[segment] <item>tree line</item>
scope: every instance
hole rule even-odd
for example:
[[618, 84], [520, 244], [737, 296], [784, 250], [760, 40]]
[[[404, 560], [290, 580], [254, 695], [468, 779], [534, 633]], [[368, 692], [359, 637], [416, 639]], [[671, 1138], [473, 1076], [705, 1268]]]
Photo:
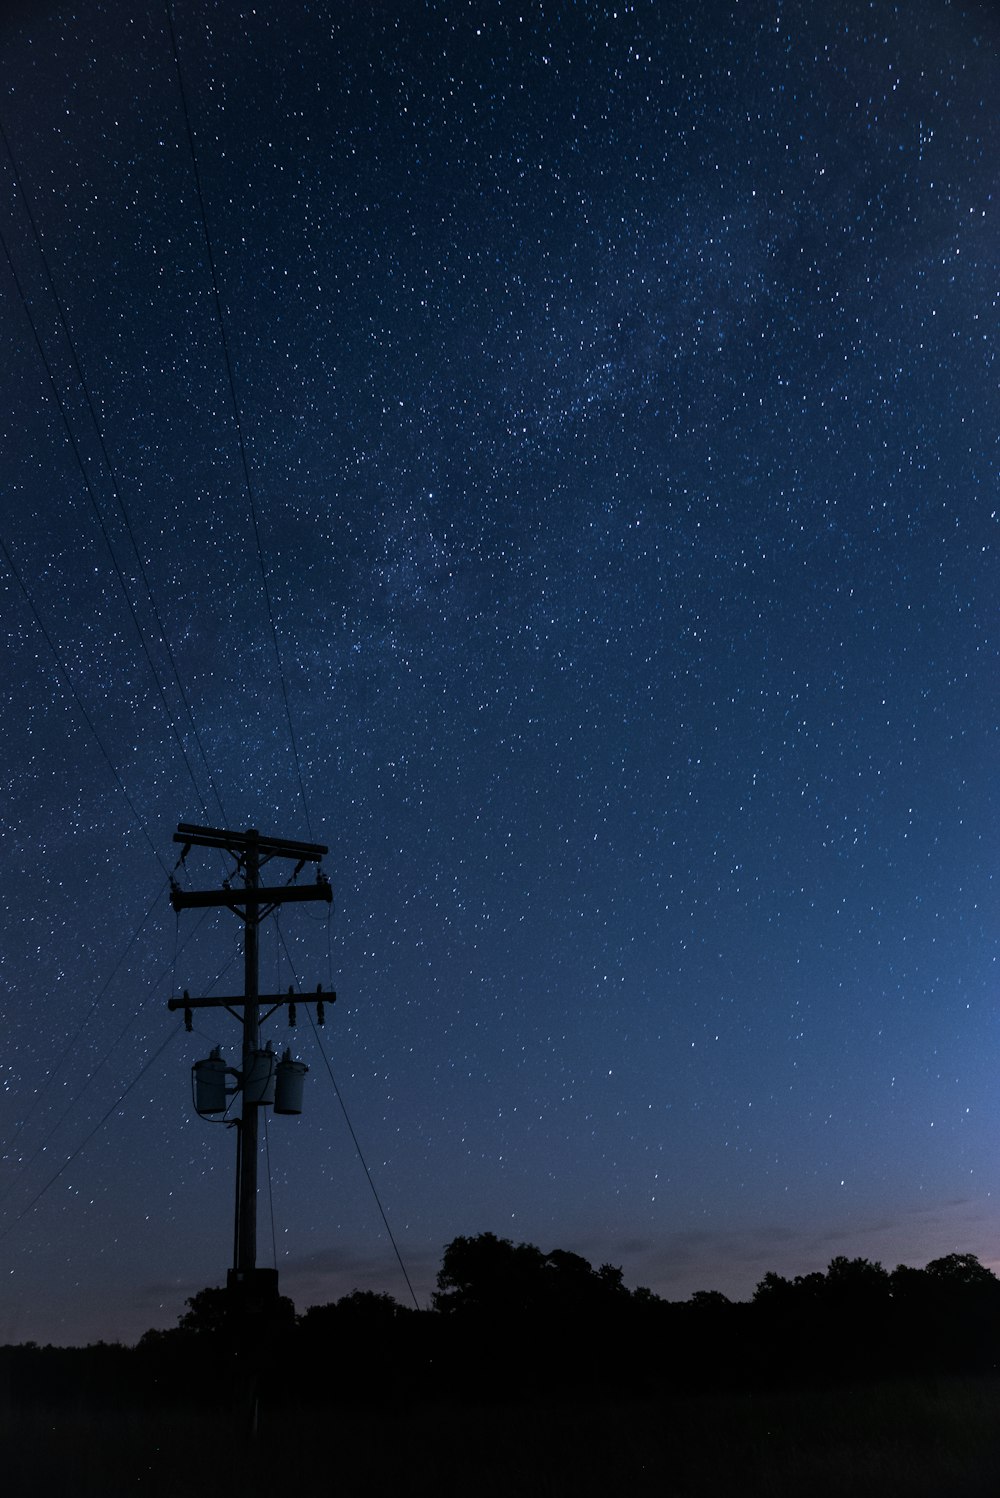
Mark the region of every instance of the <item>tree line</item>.
[[407, 1399], [432, 1393], [465, 1399], [515, 1398], [537, 1394], [678, 1391], [772, 1387], [996, 1370], [1000, 1353], [1000, 1280], [972, 1254], [951, 1253], [919, 1269], [901, 1265], [891, 1271], [865, 1258], [834, 1257], [825, 1272], [788, 1277], [765, 1273], [748, 1302], [733, 1302], [717, 1291], [699, 1291], [682, 1301], [668, 1301], [644, 1287], [626, 1288], [621, 1268], [605, 1263], [596, 1268], [580, 1255], [480, 1233], [447, 1244], [430, 1308], [410, 1309], [388, 1294], [359, 1290], [297, 1315], [290, 1301], [279, 1297], [264, 1316], [246, 1317], [225, 1289], [205, 1289], [189, 1299], [175, 1329], [147, 1331], [135, 1348], [0, 1348], [0, 1372], [15, 1397], [57, 1398], [85, 1373], [93, 1391], [127, 1384], [131, 1395], [158, 1401], [223, 1396], [234, 1373], [264, 1380], [272, 1398], [302, 1401]]

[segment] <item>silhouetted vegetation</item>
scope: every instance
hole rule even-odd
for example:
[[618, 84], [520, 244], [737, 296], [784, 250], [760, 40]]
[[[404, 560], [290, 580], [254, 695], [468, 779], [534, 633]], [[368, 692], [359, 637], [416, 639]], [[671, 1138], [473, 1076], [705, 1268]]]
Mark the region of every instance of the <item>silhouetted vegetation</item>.
[[279, 1357], [322, 1376], [320, 1387], [345, 1399], [366, 1398], [375, 1384], [405, 1398], [408, 1388], [476, 1399], [554, 1392], [692, 1391], [868, 1381], [904, 1374], [983, 1373], [997, 1369], [1000, 1344], [1000, 1280], [971, 1254], [950, 1254], [918, 1269], [902, 1265], [891, 1271], [864, 1258], [834, 1257], [826, 1272], [788, 1278], [765, 1273], [749, 1302], [732, 1302], [717, 1291], [699, 1291], [683, 1302], [666, 1301], [645, 1288], [628, 1289], [616, 1265], [593, 1266], [579, 1254], [482, 1234], [447, 1244], [430, 1310], [412, 1311], [387, 1294], [359, 1290], [297, 1316], [290, 1300], [277, 1296], [263, 1313], [247, 1318], [226, 1289], [207, 1288], [189, 1299], [175, 1329], [146, 1332], [136, 1348], [43, 1349], [28, 1347], [0, 1349], [0, 1373], [14, 1398], [57, 1399], [62, 1388], [126, 1385], [133, 1395], [144, 1389], [212, 1384], [222, 1366], [265, 1375]]
[[[46, 1430], [76, 1449], [73, 1477], [61, 1489], [79, 1494], [109, 1491], [98, 1451], [79, 1462], [100, 1429], [126, 1452], [144, 1492], [200, 1494], [230, 1475], [234, 1441], [245, 1492], [263, 1492], [281, 1473], [260, 1458], [255, 1435], [295, 1434], [303, 1491], [322, 1490], [322, 1440], [336, 1430], [338, 1481], [354, 1494], [388, 1491], [603, 1491], [609, 1486], [697, 1495], [734, 1488], [746, 1493], [986, 1494], [1000, 1472], [998, 1349], [1000, 1345], [1000, 1281], [972, 1255], [950, 1254], [919, 1269], [837, 1257], [822, 1274], [763, 1276], [750, 1302], [736, 1303], [709, 1289], [678, 1303], [624, 1285], [620, 1268], [486, 1234], [455, 1238], [446, 1248], [431, 1309], [409, 1310], [389, 1295], [360, 1290], [296, 1316], [290, 1302], [276, 1296], [263, 1313], [245, 1314], [226, 1290], [206, 1289], [191, 1297], [173, 1330], [147, 1332], [135, 1348], [99, 1344], [85, 1349], [20, 1346], [0, 1349], [0, 1399], [10, 1437], [38, 1427], [42, 1464], [59, 1465], [59, 1448], [44, 1444]], [[381, 1448], [389, 1431], [420, 1444], [428, 1480], [416, 1480], [411, 1457]], [[426, 1468], [427, 1430], [451, 1429], [449, 1452]], [[492, 1488], [474, 1468], [475, 1431], [491, 1445]], [[174, 1448], [180, 1430], [197, 1473]], [[229, 1442], [228, 1467], [215, 1450], [220, 1434]], [[141, 1466], [151, 1442], [161, 1469]], [[372, 1442], [384, 1477], [372, 1476]], [[243, 1462], [247, 1441], [259, 1459]], [[535, 1476], [555, 1463], [544, 1486]]]

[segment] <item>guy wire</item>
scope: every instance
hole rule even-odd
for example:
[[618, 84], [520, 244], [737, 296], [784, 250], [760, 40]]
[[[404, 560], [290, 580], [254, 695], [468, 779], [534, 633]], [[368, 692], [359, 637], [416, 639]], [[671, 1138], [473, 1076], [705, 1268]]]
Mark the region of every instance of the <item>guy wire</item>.
[[[316, 1043], [323, 1060], [358, 1156], [363, 1168], [402, 1274], [416, 1309], [421, 1309], [378, 1192], [362, 1151], [345, 1103], [335, 1079], [331, 1064], [322, 1044], [310, 1007], [306, 1004], [306, 1010]], [[281, 939], [293, 978], [298, 979], [283, 933]]]

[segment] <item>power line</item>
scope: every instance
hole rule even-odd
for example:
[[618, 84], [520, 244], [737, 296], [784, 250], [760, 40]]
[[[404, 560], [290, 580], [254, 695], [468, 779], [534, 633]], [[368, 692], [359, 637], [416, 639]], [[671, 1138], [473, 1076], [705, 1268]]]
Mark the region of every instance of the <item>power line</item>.
[[347, 1109], [333, 1072], [331, 1064], [321, 1041], [316, 1024], [308, 1005], [306, 1010], [317, 1044], [357, 1153], [363, 1168], [401, 1271], [416, 1309], [421, 1309], [385, 1211], [353, 1126]]
[[18, 1171], [0, 1197], [0, 1207], [6, 1201], [38, 1157], [45, 1152], [49, 1144], [66, 1119], [89, 1088], [97, 1075], [107, 1063], [115, 1050], [132, 1028], [141, 1014], [142, 1005], [134, 1012], [107, 1049], [103, 1057], [92, 1069], [62, 1112], [30, 1156], [20, 1164]]
[[270, 631], [298, 784], [309, 838], [313, 838], [307, 798], [290, 708], [267, 575], [261, 544], [257, 507], [244, 436], [234, 372], [220, 291], [216, 262], [208, 220], [189, 109], [180, 61], [170, 0], [165, 0], [165, 10], [189, 150], [212, 284], [214, 310], [219, 330], [244, 481]]
[[[118, 508], [143, 582], [158, 632], [166, 653], [212, 792], [226, 820], [225, 808], [206, 754], [170, 643], [134, 533], [88, 384], [82, 368], [63, 303], [58, 293], [37, 223], [24, 185], [23, 174], [14, 156], [3, 122], [0, 117], [0, 136], [11, 165], [17, 190], [30, 226], [46, 279], [69, 349], [75, 372], [87, 406]], [[117, 569], [108, 533], [101, 522], [102, 532]], [[133, 610], [133, 620], [142, 640], [142, 632]], [[124, 590], [124, 579], [119, 570], [119, 577]]]
[[103, 537], [127, 607], [132, 619], [164, 709], [169, 727], [174, 736], [193, 785], [198, 802], [207, 817], [207, 809], [185, 747], [178, 730], [127, 586], [124, 575], [115, 555], [111, 542], [85, 463], [70, 422], [68, 413], [14, 264], [6, 238], [0, 230], [0, 242], [37, 349], [45, 370], [71, 448], [82, 475], [85, 489]]
[[[358, 1156], [363, 1168], [402, 1274], [416, 1309], [420, 1311], [420, 1305], [415, 1293], [387, 1216], [351, 1121], [350, 1116], [334, 1075], [330, 1061], [323, 1046], [312, 1012], [307, 1003], [306, 1010], [316, 1043], [323, 1060]], [[280, 937], [293, 978], [298, 982], [298, 977], [284, 935], [278, 926]]]
[[[167, 877], [170, 872], [150, 836], [145, 823], [129, 793], [83, 701], [72, 680], [56, 646], [45, 625], [20, 570], [17, 566], [4, 539], [0, 535], [0, 551], [25, 599], [39, 629], [53, 656], [60, 675], [92, 734], [109, 769], [154, 857]], [[6, 250], [6, 245], [0, 232], [0, 242]]]
[[[58, 1059], [49, 1070], [33, 1101], [4, 1147], [2, 1157], [7, 1158], [24, 1128], [30, 1121], [63, 1063], [74, 1048], [99, 1003], [104, 996], [142, 931], [168, 885], [166, 883], [161, 886], [117, 960], [109, 976], [97, 994], [83, 1019], [67, 1043]], [[0, 1203], [5, 1198], [0, 1195]]]
[[159, 1058], [179, 1032], [175, 1029], [171, 1029], [166, 1038], [157, 1050], [146, 1062], [137, 1074], [80, 1144], [6, 1228], [0, 1231], [0, 1241], [4, 1240], [23, 1218], [28, 1215], [105, 1124], [148, 1070]]
[[[20, 1162], [14, 1176], [0, 1195], [0, 1206], [4, 1204], [35, 1161], [46, 1149], [67, 1118], [139, 1018], [144, 1006], [140, 1003], [119, 1033], [106, 1049], [102, 1057], [90, 1071], [74, 1095], [28, 1158]], [[152, 983], [155, 990], [175, 964], [177, 955], [190, 943], [208, 915], [207, 910], [195, 924], [185, 939], [178, 948], [170, 964], [163, 968]], [[205, 992], [210, 993], [220, 979], [236, 960], [238, 953], [233, 951], [216, 974]], [[36, 1105], [61, 1064], [70, 1047], [69, 1046], [50, 1073], [36, 1100]], [[88, 1013], [88, 1018], [108, 985], [107, 983]], [[83, 1028], [82, 1024], [70, 1044], [72, 1047]], [[124, 952], [115, 970], [124, 959]], [[143, 924], [148, 917], [148, 911]]]

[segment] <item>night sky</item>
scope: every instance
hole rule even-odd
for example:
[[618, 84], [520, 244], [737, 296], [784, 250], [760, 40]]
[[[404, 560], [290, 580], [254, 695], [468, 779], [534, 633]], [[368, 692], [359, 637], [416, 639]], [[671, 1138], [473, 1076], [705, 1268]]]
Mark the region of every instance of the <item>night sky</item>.
[[[337, 987], [323, 1036], [336, 1081], [419, 1299], [427, 1299], [447, 1241], [486, 1230], [608, 1262], [672, 1300], [709, 1287], [745, 1299], [766, 1270], [805, 1274], [841, 1253], [915, 1265], [956, 1249], [1000, 1265], [996, 863], [998, 812], [997, 176], [1000, 159], [1000, 23], [994, 6], [940, 0], [673, 4], [175, 0], [173, 22], [220, 298], [221, 328], [167, 15], [162, 5], [22, 3], [0, 20], [0, 350], [2, 671], [0, 1341], [129, 1339], [174, 1317], [231, 1263], [234, 1133], [193, 1115], [189, 1066], [218, 1042], [235, 1063], [240, 1029], [224, 1011], [203, 1011], [187, 1036], [168, 996], [240, 991], [240, 923], [227, 912], [173, 914], [167, 896], [179, 820], [325, 842], [335, 906], [289, 905], [262, 930], [262, 986]], [[306, 1013], [291, 1038], [277, 1015], [267, 1030], [309, 1064], [304, 1117], [268, 1121], [274, 1240], [262, 1151], [259, 1255], [300, 1309], [361, 1287], [409, 1296]], [[196, 848], [177, 877], [189, 889], [219, 886], [219, 856]]]

